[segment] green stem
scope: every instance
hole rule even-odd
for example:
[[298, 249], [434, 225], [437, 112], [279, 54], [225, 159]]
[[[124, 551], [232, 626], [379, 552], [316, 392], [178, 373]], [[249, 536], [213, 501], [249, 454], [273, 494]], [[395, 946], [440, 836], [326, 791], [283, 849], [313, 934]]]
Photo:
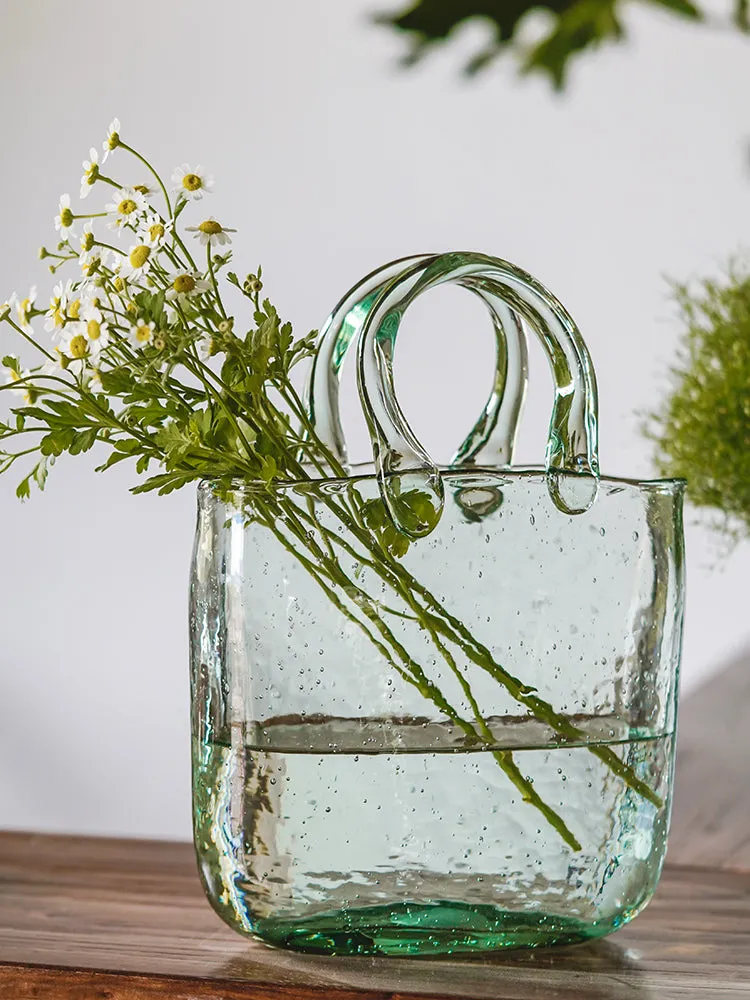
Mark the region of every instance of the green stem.
[[227, 319], [227, 315], [219, 290], [213, 263], [211, 242], [209, 238], [206, 249], [207, 249], [207, 262], [208, 270], [220, 311], [224, 319]]
[[165, 186], [159, 174], [149, 161], [135, 149], [125, 143], [120, 142], [119, 146], [128, 152], [145, 165], [157, 182], [162, 192], [165, 199], [170, 219], [174, 218], [171, 202]]

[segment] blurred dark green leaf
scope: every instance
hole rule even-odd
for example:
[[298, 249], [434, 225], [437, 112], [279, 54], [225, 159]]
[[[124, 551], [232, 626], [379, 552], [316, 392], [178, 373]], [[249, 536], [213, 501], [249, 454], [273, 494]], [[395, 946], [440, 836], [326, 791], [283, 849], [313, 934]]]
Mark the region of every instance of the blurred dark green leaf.
[[[476, 73], [505, 52], [513, 52], [522, 72], [540, 72], [547, 75], [555, 88], [560, 89], [565, 85], [567, 72], [574, 57], [602, 43], [623, 40], [625, 33], [620, 15], [626, 0], [543, 0], [537, 3], [526, 0], [419, 0], [404, 10], [391, 14], [378, 14], [375, 21], [395, 28], [408, 36], [411, 42], [411, 49], [405, 60], [408, 65], [416, 62], [434, 47], [447, 41], [453, 30], [470, 19], [482, 19], [491, 25], [492, 36], [486, 48], [476, 54], [464, 69], [469, 74]], [[519, 38], [522, 22], [531, 11], [541, 11], [551, 15], [550, 27], [543, 37], [530, 46], [523, 46]], [[661, 7], [682, 19], [703, 20], [703, 11], [688, 0], [633, 0], [642, 6]], [[732, 23], [742, 30], [748, 30], [748, 0], [736, 0]]]

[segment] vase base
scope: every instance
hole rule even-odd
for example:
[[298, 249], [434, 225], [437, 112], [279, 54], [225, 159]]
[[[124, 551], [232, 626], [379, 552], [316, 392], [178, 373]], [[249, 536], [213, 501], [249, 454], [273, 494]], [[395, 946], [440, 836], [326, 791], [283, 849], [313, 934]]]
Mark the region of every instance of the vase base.
[[346, 909], [296, 920], [258, 920], [253, 932], [268, 944], [310, 954], [419, 956], [492, 951], [515, 948], [532, 948], [580, 942], [605, 935], [620, 924], [607, 921], [587, 923], [574, 918], [541, 913], [535, 914], [508, 911], [489, 905], [473, 905], [457, 902], [440, 901], [431, 903], [401, 903], [357, 909]]

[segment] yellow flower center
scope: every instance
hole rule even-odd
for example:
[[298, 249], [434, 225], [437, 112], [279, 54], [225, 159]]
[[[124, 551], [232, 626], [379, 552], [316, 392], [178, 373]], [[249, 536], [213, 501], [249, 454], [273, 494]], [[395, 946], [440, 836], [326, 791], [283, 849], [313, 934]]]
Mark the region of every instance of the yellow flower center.
[[101, 324], [96, 320], [92, 319], [87, 322], [87, 336], [90, 341], [95, 341], [99, 339], [101, 335]]
[[93, 185], [99, 177], [99, 168], [98, 164], [92, 163], [86, 171], [86, 180], [89, 185]]
[[81, 334], [77, 334], [70, 340], [69, 347], [69, 352], [72, 358], [79, 359], [85, 357], [87, 350], [87, 342], [85, 337]]
[[63, 228], [69, 228], [73, 223], [74, 219], [74, 215], [71, 209], [66, 207], [61, 209], [60, 216], [61, 224]]
[[81, 248], [85, 253], [91, 250], [94, 244], [94, 236], [92, 232], [88, 232], [83, 235], [81, 243]]
[[151, 192], [147, 185], [140, 184], [142, 185], [135, 185], [134, 190], [144, 195], [144, 196], [148, 196]]
[[68, 318], [75, 320], [79, 319], [80, 308], [81, 304], [80, 299], [76, 299], [71, 302], [68, 307]]
[[132, 250], [129, 256], [130, 264], [135, 268], [140, 268], [144, 266], [148, 260], [151, 254], [150, 248], [144, 245], [139, 245]]
[[198, 175], [194, 173], [187, 173], [183, 178], [182, 183], [184, 188], [189, 191], [192, 192], [196, 191], [202, 188], [203, 184], [202, 178]]
[[139, 325], [136, 330], [135, 337], [136, 341], [141, 344], [147, 343], [151, 340], [153, 331], [148, 325]]
[[173, 283], [173, 287], [176, 292], [182, 294], [187, 294], [193, 291], [196, 285], [195, 279], [190, 275], [187, 274], [176, 277]]
[[149, 236], [152, 241], [155, 242], [163, 237], [165, 233], [165, 227], [160, 223], [156, 223], [158, 224], [151, 225], [149, 229]]
[[114, 286], [117, 292], [121, 292], [125, 290], [126, 284], [123, 278], [118, 276], [114, 281]]
[[222, 225], [214, 220], [206, 220], [197, 227], [203, 233], [209, 235], [215, 235], [221, 233], [223, 229]]
[[31, 299], [27, 298], [22, 300], [19, 307], [19, 311], [23, 317], [27, 317], [31, 311], [32, 307]]
[[122, 215], [127, 215], [131, 214], [137, 210], [137, 205], [134, 200], [126, 198], [119, 203], [117, 211]]
[[120, 144], [120, 138], [118, 132], [111, 132], [108, 138], [108, 149], [111, 151], [118, 147]]

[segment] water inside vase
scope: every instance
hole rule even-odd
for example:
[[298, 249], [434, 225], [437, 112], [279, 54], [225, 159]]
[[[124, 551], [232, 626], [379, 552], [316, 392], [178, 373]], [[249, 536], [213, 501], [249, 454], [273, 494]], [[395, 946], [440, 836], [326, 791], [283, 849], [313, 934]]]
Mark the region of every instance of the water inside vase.
[[[653, 893], [663, 861], [668, 824], [672, 734], [639, 731], [610, 718], [573, 719], [586, 736], [577, 744], [559, 742], [536, 720], [488, 719], [496, 744], [471, 748], [450, 723], [411, 719], [287, 718], [240, 728], [194, 747], [195, 837], [202, 877], [213, 906], [238, 930], [291, 949], [328, 954], [436, 954], [571, 942], [604, 935], [640, 911]], [[498, 765], [497, 751], [508, 753], [539, 794], [561, 816], [582, 847], [574, 851], [520, 794]], [[628, 786], [595, 752], [607, 746], [664, 800], [659, 806]]]

